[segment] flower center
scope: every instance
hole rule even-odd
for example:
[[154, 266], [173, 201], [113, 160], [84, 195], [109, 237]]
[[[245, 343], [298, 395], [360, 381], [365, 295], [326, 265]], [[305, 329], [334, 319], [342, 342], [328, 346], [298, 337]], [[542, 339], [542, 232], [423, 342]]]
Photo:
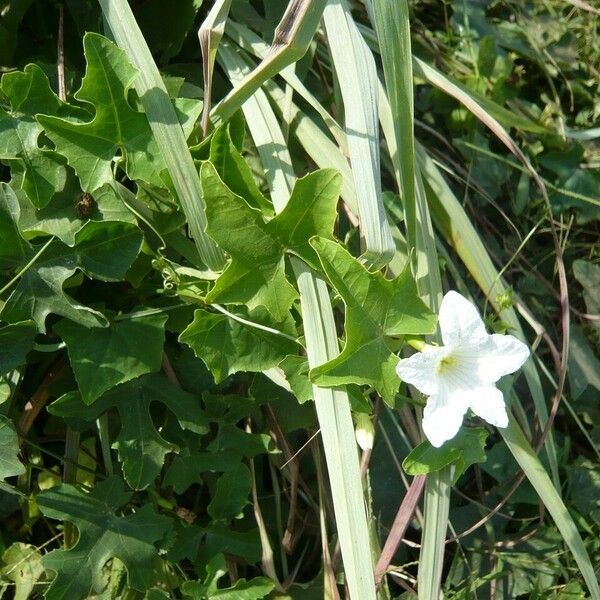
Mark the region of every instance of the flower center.
[[438, 375], [441, 375], [457, 367], [459, 363], [458, 357], [452, 354], [448, 354], [441, 359], [438, 364], [436, 370]]

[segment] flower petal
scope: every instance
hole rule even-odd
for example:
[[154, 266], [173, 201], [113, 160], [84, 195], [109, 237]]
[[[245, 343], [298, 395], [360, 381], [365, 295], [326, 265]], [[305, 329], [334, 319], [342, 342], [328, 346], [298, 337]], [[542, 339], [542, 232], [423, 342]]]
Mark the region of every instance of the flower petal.
[[430, 396], [424, 409], [422, 425], [423, 430], [430, 443], [435, 447], [439, 447], [446, 441], [453, 438], [458, 432], [463, 421], [463, 417], [468, 407], [468, 403], [463, 395], [459, 393], [448, 393], [444, 389], [441, 393]]
[[460, 294], [454, 291], [450, 291], [445, 294], [442, 300], [439, 313], [439, 324], [442, 338], [444, 345], [451, 346], [458, 346], [470, 343], [477, 343], [482, 341], [488, 335], [478, 310], [473, 304]]
[[478, 416], [494, 426], [503, 428], [508, 426], [508, 417], [503, 395], [501, 391], [494, 386], [488, 386], [469, 391], [466, 397], [468, 401], [470, 409]]
[[438, 347], [426, 346], [424, 350], [405, 359], [401, 359], [396, 368], [397, 373], [404, 382], [414, 385], [418, 390], [427, 395], [435, 394], [438, 390], [438, 376], [437, 372], [440, 361], [446, 356], [447, 350], [442, 347]]
[[523, 365], [530, 355], [529, 347], [512, 335], [493, 334], [488, 336], [486, 341], [470, 348], [467, 347], [458, 351], [461, 356], [469, 356], [473, 358], [476, 366], [476, 374], [482, 382], [494, 383], [503, 376], [515, 372]]

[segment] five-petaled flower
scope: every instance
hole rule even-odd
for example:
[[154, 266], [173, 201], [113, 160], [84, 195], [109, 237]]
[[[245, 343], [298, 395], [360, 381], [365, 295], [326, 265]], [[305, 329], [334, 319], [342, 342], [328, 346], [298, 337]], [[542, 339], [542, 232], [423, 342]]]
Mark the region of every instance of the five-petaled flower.
[[443, 346], [426, 345], [423, 351], [400, 361], [396, 370], [402, 380], [413, 385], [429, 398], [424, 409], [422, 426], [425, 434], [432, 445], [438, 447], [456, 435], [468, 409], [489, 423], [498, 427], [507, 427], [508, 419], [503, 394], [494, 384], [503, 376], [515, 372], [524, 364], [530, 353], [526, 345], [512, 335], [488, 334], [476, 307], [459, 293], [450, 290], [444, 297], [440, 306], [439, 323]]

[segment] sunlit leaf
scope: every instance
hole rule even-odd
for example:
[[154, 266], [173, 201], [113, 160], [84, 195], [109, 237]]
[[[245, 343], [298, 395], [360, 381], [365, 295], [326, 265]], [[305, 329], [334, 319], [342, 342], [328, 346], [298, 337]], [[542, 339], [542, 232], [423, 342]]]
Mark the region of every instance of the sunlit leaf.
[[307, 241], [314, 235], [331, 236], [336, 216], [336, 207], [339, 194], [340, 177], [334, 170], [324, 170], [315, 172], [298, 181], [284, 210], [267, 223], [259, 211], [250, 207], [246, 201], [235, 194], [225, 186], [210, 163], [204, 163], [201, 170], [201, 180], [207, 206], [208, 232], [231, 257], [231, 262], [207, 296], [206, 302], [244, 303], [251, 309], [261, 306], [266, 307], [276, 320], [283, 320], [297, 294], [285, 275], [284, 255], [286, 251], [302, 256], [306, 260], [314, 262], [314, 254]]
[[394, 405], [394, 398], [399, 386], [399, 379], [395, 371], [399, 359], [392, 351], [386, 340], [389, 336], [432, 333], [435, 327], [435, 317], [419, 298], [414, 280], [408, 267], [395, 280], [386, 280], [380, 272], [371, 273], [346, 251], [339, 243], [314, 237], [311, 244], [318, 254], [325, 273], [344, 301], [346, 308], [346, 342], [342, 353], [334, 359], [311, 370], [311, 377], [318, 385], [331, 386], [352, 383], [372, 385], [390, 405]]
[[[298, 347], [289, 337], [296, 333], [291, 317], [282, 323], [274, 323], [262, 308], [249, 312], [240, 312], [239, 316], [248, 321], [257, 323], [260, 327], [254, 327], [221, 314], [210, 313], [202, 309], [195, 310], [193, 322], [180, 334], [180, 341], [190, 346], [196, 355], [204, 361], [218, 383], [229, 375], [239, 371], [260, 371], [275, 366], [287, 355], [295, 351]], [[279, 329], [286, 336], [281, 336], [261, 328], [260, 326]]]

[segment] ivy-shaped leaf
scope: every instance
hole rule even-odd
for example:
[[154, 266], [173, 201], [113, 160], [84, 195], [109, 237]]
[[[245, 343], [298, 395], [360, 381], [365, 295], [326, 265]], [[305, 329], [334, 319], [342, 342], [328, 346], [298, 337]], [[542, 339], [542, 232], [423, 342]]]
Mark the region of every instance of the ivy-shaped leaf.
[[207, 507], [207, 511], [214, 520], [220, 520], [228, 522], [238, 517], [248, 503], [248, 497], [251, 489], [252, 481], [251, 475], [249, 470], [244, 464], [240, 463], [233, 468], [227, 471], [217, 479], [216, 489], [211, 501]]
[[[222, 473], [235, 469], [245, 459], [269, 452], [271, 441], [267, 434], [249, 433], [230, 422], [220, 422], [216, 436], [203, 451], [196, 451], [189, 445], [182, 449], [181, 454], [174, 456], [164, 476], [163, 485], [172, 487], [176, 493], [182, 494], [192, 485], [201, 481], [203, 473], [210, 472]], [[248, 415], [252, 410], [237, 411], [237, 418], [234, 423]], [[209, 407], [206, 406], [207, 417], [212, 423], [216, 420], [209, 415]], [[250, 400], [244, 397], [245, 405], [250, 404]]]
[[[288, 338], [244, 323], [221, 314], [215, 314], [199, 308], [194, 314], [194, 319], [180, 335], [179, 340], [191, 347], [194, 352], [207, 366], [218, 384], [229, 375], [239, 371], [260, 371], [277, 365], [286, 355], [294, 352], [297, 348], [297, 344]], [[248, 313], [241, 310], [239, 316], [248, 321], [279, 330], [288, 336], [295, 336], [295, 326], [290, 316], [282, 323], [273, 323], [264, 309], [258, 308]]]
[[32, 349], [35, 336], [37, 332], [35, 324], [31, 321], [25, 321], [0, 327], [0, 376], [24, 364], [27, 353]]
[[71, 321], [63, 321], [54, 326], [54, 330], [59, 334], [66, 343], [71, 365], [84, 403], [90, 404], [104, 393], [117, 385], [136, 378], [144, 374], [160, 370], [164, 341], [164, 331], [167, 315], [158, 314], [136, 319], [128, 319], [111, 323], [109, 327], [96, 331], [93, 335], [89, 335], [85, 327]]
[[255, 181], [250, 168], [248, 164], [234, 144], [231, 138], [231, 124], [228, 122], [217, 128], [212, 135], [210, 146], [210, 161], [216, 169], [221, 179], [233, 193], [242, 198], [253, 208], [260, 210], [263, 215], [273, 216], [273, 206], [260, 191]]
[[23, 239], [19, 231], [18, 223], [20, 213], [19, 204], [15, 194], [10, 186], [6, 183], [0, 181], [0, 230], [2, 233], [0, 236], [0, 270], [5, 270], [15, 268], [25, 263], [33, 254], [31, 246]]
[[173, 543], [170, 544], [167, 557], [171, 561], [178, 562], [187, 557], [196, 563], [199, 559], [203, 562], [207, 562], [219, 553], [224, 553], [241, 557], [249, 563], [257, 563], [261, 558], [261, 544], [258, 529], [242, 531], [237, 531], [230, 528], [222, 522], [215, 522], [203, 528], [196, 525], [184, 526], [180, 523], [175, 523]]
[[[31, 319], [36, 323], [39, 332], [44, 333], [46, 317], [50, 314], [57, 314], [87, 327], [106, 327], [108, 322], [102, 313], [78, 304], [63, 292], [63, 283], [79, 269], [91, 277], [105, 281], [118, 281], [124, 279], [126, 272], [140, 250], [143, 237], [141, 232], [135, 225], [121, 222], [88, 222], [75, 236], [75, 248], [69, 248], [56, 239], [24, 274], [0, 311], [0, 318], [12, 324]], [[0, 222], [12, 222], [7, 229], [11, 237], [15, 236], [14, 231], [18, 232], [19, 207], [17, 199], [12, 189], [4, 184], [0, 184]], [[26, 242], [19, 246], [19, 254], [24, 254], [22, 261], [35, 254], [36, 249]], [[3, 256], [4, 246], [0, 244], [0, 263], [14, 260], [15, 256], [8, 248], [8, 257]]]
[[14, 426], [11, 420], [4, 416], [0, 416], [0, 479], [3, 480], [7, 477], [21, 474], [25, 472], [25, 468], [18, 459], [19, 447], [18, 435]]
[[229, 572], [223, 554], [218, 554], [212, 557], [206, 568], [207, 576], [203, 582], [197, 581], [188, 581], [181, 586], [184, 597], [194, 600], [260, 600], [266, 597], [275, 588], [275, 582], [265, 577], [258, 577], [248, 581], [242, 578], [237, 580], [233, 586], [228, 588], [219, 588], [217, 582]]
[[454, 438], [446, 442], [439, 448], [434, 447], [426, 440], [413, 449], [403, 461], [403, 468], [409, 475], [420, 475], [440, 470], [449, 465], [454, 465], [453, 482], [455, 483], [463, 472], [471, 465], [475, 463], [482, 463], [486, 461], [485, 445], [489, 432], [483, 428], [462, 428]]
[[11, 102], [11, 112], [0, 109], [0, 160], [17, 160], [22, 162], [25, 170], [21, 186], [35, 207], [41, 208], [48, 204], [54, 193], [64, 185], [66, 174], [63, 157], [51, 150], [40, 148], [37, 143], [43, 128], [35, 119], [34, 114], [40, 111], [56, 115], [64, 105], [51, 89], [47, 78], [39, 66], [30, 63], [23, 72], [6, 73], [1, 80], [0, 89]]
[[388, 280], [379, 272], [370, 272], [345, 250], [339, 243], [320, 238], [312, 238], [311, 244], [318, 254], [325, 274], [343, 299], [346, 307], [346, 342], [342, 353], [334, 359], [312, 370], [310, 376], [317, 385], [332, 386], [351, 383], [371, 385], [378, 391], [386, 402], [392, 406], [400, 382], [394, 370], [399, 359], [390, 349], [385, 337], [409, 334], [428, 334], [435, 330], [436, 318], [419, 298], [414, 280], [408, 267], [394, 280]]
[[39, 507], [46, 517], [62, 521], [67, 520], [78, 528], [79, 538], [74, 547], [68, 550], [54, 550], [41, 558], [44, 568], [56, 572], [56, 577], [44, 595], [47, 600], [84, 599], [100, 586], [103, 567], [110, 558], [117, 558], [126, 566], [128, 586], [141, 592], [150, 587], [156, 576], [156, 560], [158, 555], [153, 543], [162, 538], [170, 527], [171, 520], [164, 516], [156, 514], [150, 504], [146, 504], [134, 513], [124, 517], [114, 513], [131, 500], [132, 493], [124, 491], [122, 481], [115, 476], [98, 483], [89, 495], [68, 484], [63, 484], [39, 493], [36, 500]]
[[55, 143], [57, 152], [65, 156], [69, 164], [77, 172], [83, 191], [92, 192], [112, 179], [112, 163], [118, 150], [123, 152], [125, 159], [125, 169], [130, 180], [140, 179], [158, 185], [163, 185], [159, 174], [165, 165], [153, 139], [148, 121], [144, 114], [133, 109], [127, 100], [127, 92], [137, 75], [137, 70], [129, 63], [126, 53], [106, 38], [96, 33], [87, 33], [84, 37], [84, 50], [87, 66], [81, 87], [75, 94], [75, 99], [91, 104], [96, 111], [92, 121], [71, 120], [40, 114], [38, 120], [51, 140]]
[[331, 236], [336, 217], [336, 207], [342, 179], [337, 171], [330, 169], [314, 172], [297, 181], [286, 208], [276, 217], [266, 223], [261, 212], [253, 208], [241, 197], [232, 192], [223, 182], [212, 164], [206, 161], [201, 168], [201, 180], [207, 212], [207, 232], [231, 258], [230, 263], [206, 298], [207, 303], [216, 302], [246, 304], [250, 310], [262, 305], [279, 321], [283, 320], [298, 293], [285, 276], [284, 253], [290, 252], [298, 255], [311, 264], [316, 263], [316, 257], [309, 245], [309, 240], [313, 235]]
[[51, 413], [62, 417], [75, 428], [82, 428], [86, 422], [92, 422], [111, 407], [116, 407], [119, 412], [121, 428], [115, 443], [120, 460], [123, 464], [123, 473], [128, 484], [134, 489], [142, 489], [148, 486], [160, 472], [167, 454], [178, 451], [178, 447], [165, 439], [157, 430], [150, 413], [150, 405], [154, 402], [160, 402], [173, 412], [181, 428], [200, 434], [208, 433], [208, 422], [202, 411], [198, 398], [176, 387], [160, 374], [150, 374], [113, 388], [90, 406], [84, 404], [79, 394], [74, 392], [66, 394], [54, 402], [48, 409]]
[[119, 221], [135, 224], [137, 220], [110, 184], [106, 184], [94, 192], [93, 196], [84, 196], [81, 192], [80, 184], [72, 169], [68, 166], [66, 181], [64, 187], [55, 193], [48, 205], [37, 210], [19, 189], [22, 176], [14, 167], [12, 171], [11, 185], [17, 196], [20, 207], [19, 227], [24, 237], [28, 239], [39, 235], [52, 235], [58, 238], [66, 245], [72, 247], [75, 243], [75, 237], [78, 231], [84, 227], [88, 220], [97, 221]]

